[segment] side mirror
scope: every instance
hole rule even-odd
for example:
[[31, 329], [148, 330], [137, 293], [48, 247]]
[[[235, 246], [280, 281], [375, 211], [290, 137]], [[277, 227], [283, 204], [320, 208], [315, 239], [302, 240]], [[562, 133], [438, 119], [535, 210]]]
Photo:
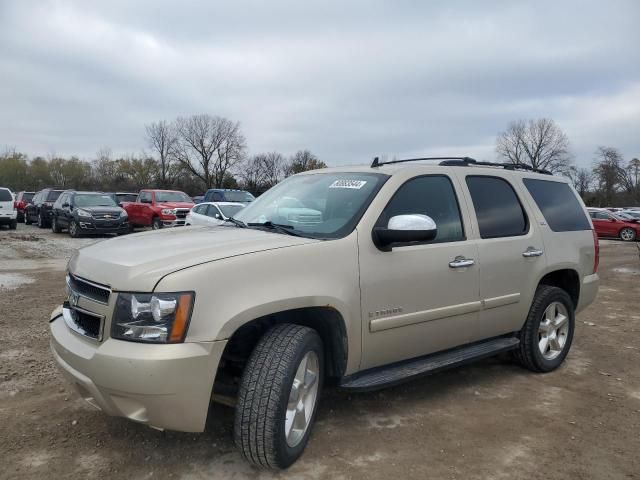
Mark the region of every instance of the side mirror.
[[408, 245], [433, 240], [437, 234], [437, 226], [435, 222], [431, 217], [421, 214], [409, 214], [395, 216], [390, 219], [386, 228], [382, 227], [377, 227], [373, 229], [372, 236], [373, 242], [380, 250], [389, 251], [395, 246]]

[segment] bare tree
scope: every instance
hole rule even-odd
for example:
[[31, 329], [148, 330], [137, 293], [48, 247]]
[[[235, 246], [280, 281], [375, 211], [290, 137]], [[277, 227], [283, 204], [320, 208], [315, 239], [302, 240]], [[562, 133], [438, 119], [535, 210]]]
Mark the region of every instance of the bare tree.
[[593, 173], [588, 169], [579, 167], [571, 166], [568, 170], [567, 175], [571, 181], [573, 186], [583, 199], [590, 190], [593, 180]]
[[178, 140], [175, 152], [177, 160], [195, 176], [203, 181], [207, 188], [222, 186], [226, 174], [243, 159], [244, 153], [246, 148], [245, 139], [240, 130], [240, 124], [221, 117], [203, 114], [187, 117], [179, 117], [176, 121], [176, 129], [178, 136]]
[[174, 125], [163, 120], [145, 125], [147, 140], [150, 147], [158, 156], [158, 181], [160, 187], [168, 187], [172, 182], [175, 171], [173, 167], [176, 152], [177, 142], [177, 137]]
[[289, 162], [285, 167], [284, 172], [287, 177], [291, 175], [315, 169], [326, 168], [327, 166], [324, 162], [320, 161], [315, 155], [308, 150], [299, 150], [290, 158]]
[[244, 184], [245, 188], [255, 194], [260, 194], [275, 185], [283, 179], [285, 171], [285, 158], [280, 152], [269, 152], [254, 155], [245, 162], [240, 175]]
[[616, 148], [599, 146], [596, 151], [596, 157], [593, 169], [594, 176], [598, 184], [599, 195], [605, 206], [612, 206], [615, 195], [619, 188], [623, 186], [624, 171], [622, 154]]
[[537, 169], [543, 169], [559, 173], [566, 172], [572, 162], [567, 135], [550, 119], [543, 118], [534, 120], [520, 120], [511, 122], [506, 130], [499, 135], [496, 142], [496, 151], [499, 156], [514, 164], [520, 163], [525, 164]]

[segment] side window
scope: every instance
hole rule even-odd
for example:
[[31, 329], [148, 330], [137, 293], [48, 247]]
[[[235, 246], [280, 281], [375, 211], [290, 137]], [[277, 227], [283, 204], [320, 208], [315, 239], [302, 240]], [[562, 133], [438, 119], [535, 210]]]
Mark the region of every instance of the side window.
[[591, 228], [583, 209], [569, 185], [563, 182], [559, 182], [527, 178], [523, 180], [526, 187], [541, 211], [549, 227], [555, 232], [573, 231], [590, 230]]
[[151, 192], [141, 192], [140, 195], [140, 202], [143, 203], [151, 203]]
[[386, 227], [390, 218], [398, 215], [409, 214], [422, 214], [427, 215], [435, 221], [437, 228], [437, 237], [429, 243], [437, 243], [461, 241], [465, 238], [458, 202], [453, 185], [448, 177], [439, 175], [417, 177], [408, 181], [399, 188], [387, 205], [378, 220], [376, 226]]
[[224, 199], [222, 193], [218, 192], [213, 192], [212, 197], [212, 201], [223, 201]]
[[506, 180], [497, 177], [481, 176], [466, 176], [466, 182], [470, 192], [479, 226], [480, 234], [482, 239], [523, 235], [528, 231], [528, 221], [523, 208], [513, 188]]
[[599, 220], [609, 220], [611, 217], [606, 213], [602, 212], [598, 211], [600, 212], [595, 212], [595, 218]]
[[219, 216], [219, 211], [217, 207], [213, 205], [209, 205], [207, 211], [207, 216], [214, 218], [216, 218], [217, 213]]

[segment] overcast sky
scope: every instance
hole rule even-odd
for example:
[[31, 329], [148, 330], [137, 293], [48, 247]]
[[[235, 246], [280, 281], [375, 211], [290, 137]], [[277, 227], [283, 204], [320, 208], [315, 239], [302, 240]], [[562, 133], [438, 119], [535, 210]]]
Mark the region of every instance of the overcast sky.
[[617, 146], [627, 158], [640, 157], [640, 2], [636, 0], [493, 2], [354, 1], [210, 2], [142, 0], [76, 1], [0, 1], [0, 146], [12, 146], [31, 155], [60, 154], [92, 158], [100, 147], [108, 146], [116, 153], [138, 153], [145, 147], [144, 124], [194, 113], [209, 113], [240, 121], [251, 153], [276, 150], [288, 154], [307, 147], [330, 165], [368, 162], [375, 155], [466, 155], [489, 160], [495, 159], [495, 137], [512, 119], [550, 117], [568, 134], [578, 164], [590, 165], [597, 145]]

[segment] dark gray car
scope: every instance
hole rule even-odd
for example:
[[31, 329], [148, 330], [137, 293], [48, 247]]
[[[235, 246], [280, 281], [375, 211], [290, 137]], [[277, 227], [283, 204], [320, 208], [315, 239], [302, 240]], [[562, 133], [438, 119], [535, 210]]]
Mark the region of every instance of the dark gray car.
[[60, 233], [63, 229], [67, 229], [71, 237], [77, 237], [83, 234], [103, 234], [112, 233], [121, 234], [128, 233], [130, 229], [127, 213], [115, 203], [111, 195], [97, 192], [87, 192], [65, 191], [56, 201], [53, 206], [52, 223], [52, 230], [56, 233]]

